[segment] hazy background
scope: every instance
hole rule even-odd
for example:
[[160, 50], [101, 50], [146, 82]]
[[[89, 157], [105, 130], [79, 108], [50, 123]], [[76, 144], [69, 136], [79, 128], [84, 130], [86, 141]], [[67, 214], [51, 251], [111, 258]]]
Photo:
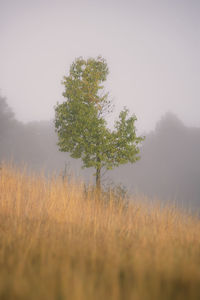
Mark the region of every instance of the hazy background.
[[68, 72], [70, 64], [78, 56], [96, 56], [100, 54], [107, 60], [110, 71], [107, 87], [116, 104], [116, 113], [125, 105], [138, 116], [138, 127], [140, 131], [149, 131], [166, 111], [172, 111], [189, 126], [200, 126], [200, 107], [199, 103], [200, 89], [199, 81], [200, 73], [200, 0], [115, 0], [111, 1], [107, 0], [98, 1], [94, 0], [52, 0], [0, 0], [0, 34], [1, 52], [0, 59], [0, 86], [2, 93], [9, 99], [9, 103], [14, 110], [18, 119], [25, 121], [50, 119], [54, 117], [54, 112], [53, 108], [56, 102], [62, 100], [61, 96], [63, 89], [61, 82], [63, 76]]
[[59, 152], [56, 145], [57, 141], [53, 126], [54, 108], [57, 101], [63, 102], [61, 79], [68, 73], [70, 65], [76, 57], [95, 57], [100, 54], [107, 60], [110, 72], [106, 87], [116, 106], [115, 112], [109, 120], [110, 124], [124, 105], [138, 117], [137, 126], [139, 133], [146, 133], [146, 140], [141, 151], [142, 159], [136, 164], [123, 166], [109, 173], [110, 180], [124, 183], [131, 191], [142, 193], [149, 196], [156, 196], [162, 199], [173, 199], [186, 206], [191, 206], [200, 209], [200, 96], [200, 0], [173, 0], [103, 1], [25, 0], [0, 0], [0, 152], [0, 161], [12, 158], [14, 162], [20, 163], [24, 162], [34, 169], [63, 170], [65, 162], [70, 163], [73, 170], [87, 178], [91, 177], [92, 171], [81, 172], [80, 161], [70, 159], [68, 154]]

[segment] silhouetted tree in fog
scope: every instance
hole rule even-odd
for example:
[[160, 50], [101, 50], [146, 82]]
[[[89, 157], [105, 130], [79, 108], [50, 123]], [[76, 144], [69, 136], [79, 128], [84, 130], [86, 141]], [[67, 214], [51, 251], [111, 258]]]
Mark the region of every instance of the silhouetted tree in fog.
[[60, 170], [64, 164], [66, 160], [66, 155], [64, 159], [64, 154], [60, 153], [57, 148], [57, 138], [55, 133], [53, 124], [49, 121], [37, 122], [32, 122], [25, 124], [16, 120], [14, 114], [12, 110], [9, 106], [6, 99], [0, 95], [0, 161], [11, 161], [18, 164], [25, 163], [29, 168], [37, 170], [44, 169], [51, 171]]
[[10, 107], [9, 107], [5, 98], [0, 95], [0, 139], [12, 128], [15, 122], [15, 119], [14, 114]]
[[14, 114], [12, 110], [8, 105], [6, 99], [0, 95], [0, 160], [8, 157], [7, 154], [8, 149], [12, 149], [11, 148], [13, 145], [12, 141], [13, 131], [15, 129], [17, 129], [18, 122], [15, 119], [15, 118]]

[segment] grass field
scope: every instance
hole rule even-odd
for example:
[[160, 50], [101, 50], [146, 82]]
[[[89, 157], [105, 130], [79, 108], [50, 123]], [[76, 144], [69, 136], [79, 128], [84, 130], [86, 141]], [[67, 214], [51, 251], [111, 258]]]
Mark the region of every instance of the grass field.
[[107, 199], [100, 199], [91, 192], [85, 193], [83, 184], [74, 182], [68, 183], [63, 181], [59, 178], [52, 178], [48, 180], [43, 176], [27, 175], [25, 171], [16, 170], [8, 166], [2, 166], [0, 173], [0, 299], [10, 300], [25, 299], [49, 300], [53, 299], [60, 300], [64, 299], [75, 300], [110, 300], [127, 299], [140, 300], [147, 299], [158, 300], [174, 299], [185, 300], [200, 299], [200, 222], [197, 218], [188, 216], [171, 207], [162, 208], [159, 204], [142, 204], [140, 199], [133, 199], [128, 206], [122, 201], [116, 202], [112, 194], [107, 195]]

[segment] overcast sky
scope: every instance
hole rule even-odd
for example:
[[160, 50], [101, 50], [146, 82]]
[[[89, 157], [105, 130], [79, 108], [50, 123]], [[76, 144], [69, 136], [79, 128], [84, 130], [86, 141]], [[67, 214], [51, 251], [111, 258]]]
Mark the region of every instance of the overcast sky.
[[25, 122], [35, 120], [53, 119], [54, 115], [54, 106], [57, 101], [62, 101], [63, 86], [61, 84], [62, 77], [68, 73], [70, 65], [76, 57], [82, 56], [86, 58], [101, 55], [107, 60], [110, 72], [106, 86], [116, 106], [116, 115], [123, 106], [127, 106], [138, 118], [137, 128], [141, 131], [148, 131], [154, 128], [155, 124], [165, 112], [169, 111], [173, 112], [189, 126], [200, 126], [200, 0], [194, 0], [102, 0], [53, 0], [0, 0], [0, 83], [1, 95], [6, 96], [9, 104], [15, 112], [18, 119]]

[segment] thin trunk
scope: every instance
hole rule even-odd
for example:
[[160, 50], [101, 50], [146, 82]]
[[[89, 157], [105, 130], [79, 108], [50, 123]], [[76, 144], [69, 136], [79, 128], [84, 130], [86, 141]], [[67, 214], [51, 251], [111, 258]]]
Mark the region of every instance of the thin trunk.
[[98, 167], [96, 169], [96, 188], [98, 192], [101, 190], [101, 169], [102, 168]]
[[98, 135], [97, 142], [97, 146], [96, 161], [96, 190], [98, 194], [99, 195], [100, 195], [101, 187], [101, 162], [99, 150], [99, 137]]

